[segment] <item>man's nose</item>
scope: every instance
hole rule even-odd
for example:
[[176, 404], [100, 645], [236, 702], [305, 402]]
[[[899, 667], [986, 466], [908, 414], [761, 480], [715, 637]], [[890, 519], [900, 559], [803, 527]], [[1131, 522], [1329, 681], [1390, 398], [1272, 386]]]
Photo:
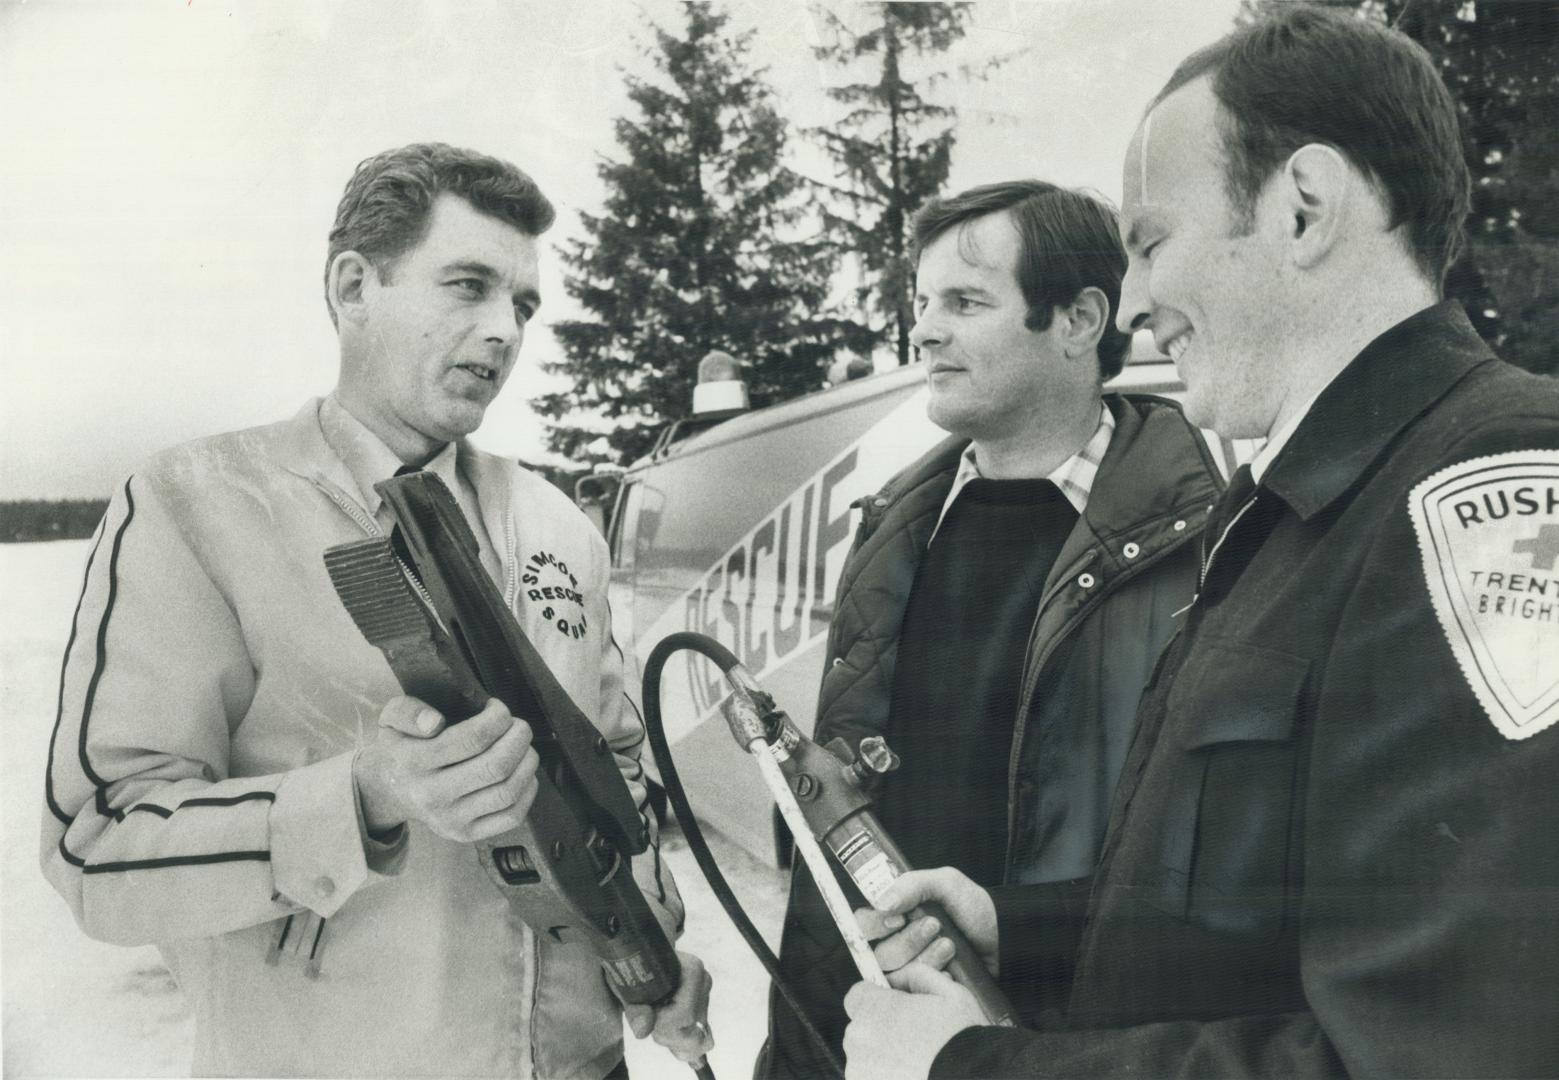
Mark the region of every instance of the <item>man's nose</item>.
[[482, 328], [484, 338], [493, 344], [511, 348], [517, 344], [523, 335], [524, 325], [517, 310], [514, 305], [502, 300], [494, 300], [484, 306]]
[[1117, 329], [1129, 335], [1148, 323], [1151, 309], [1147, 285], [1147, 271], [1141, 260], [1133, 258], [1128, 261], [1127, 270], [1121, 286], [1121, 298], [1116, 321]]
[[946, 331], [934, 317], [932, 306], [928, 304], [915, 321], [909, 336], [911, 344], [918, 348], [937, 347], [945, 342]]

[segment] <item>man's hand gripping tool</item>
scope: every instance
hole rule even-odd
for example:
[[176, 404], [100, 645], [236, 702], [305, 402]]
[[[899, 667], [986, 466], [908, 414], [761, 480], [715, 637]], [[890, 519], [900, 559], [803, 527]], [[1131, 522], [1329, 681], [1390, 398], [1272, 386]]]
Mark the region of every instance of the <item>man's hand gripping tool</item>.
[[436, 475], [417, 471], [375, 484], [397, 521], [393, 534], [331, 547], [323, 558], [340, 600], [369, 642], [382, 650], [405, 692], [428, 703], [453, 724], [478, 713], [493, 696], [530, 724], [539, 761], [537, 793], [525, 825], [477, 845], [479, 859], [520, 917], [535, 930], [560, 941], [581, 940], [601, 958], [608, 980], [623, 1002], [658, 1006], [671, 998], [679, 986], [681, 964], [631, 875], [631, 856], [647, 850], [649, 835], [604, 738], [558, 683], [481, 566], [476, 539], [450, 492]]
[[[888, 985], [818, 844], [825, 844], [868, 901], [875, 903], [887, 886], [911, 867], [873, 814], [867, 791], [879, 775], [897, 767], [898, 761], [881, 737], [864, 738], [855, 754], [843, 739], [833, 739], [825, 748], [804, 735], [738, 662], [723, 671], [732, 690], [721, 707], [735, 740], [755, 756], [781, 813], [864, 979]], [[974, 949], [940, 905], [927, 902], [918, 911], [936, 918], [956, 951], [946, 971], [972, 993], [991, 1025], [1014, 1026], [1015, 1012]]]

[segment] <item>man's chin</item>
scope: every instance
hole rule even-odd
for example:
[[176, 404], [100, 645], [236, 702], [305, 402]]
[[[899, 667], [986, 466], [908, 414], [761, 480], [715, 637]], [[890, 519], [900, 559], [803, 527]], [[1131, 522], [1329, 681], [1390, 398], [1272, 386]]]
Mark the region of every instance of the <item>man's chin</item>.
[[479, 429], [485, 417], [485, 405], [479, 406], [474, 403], [464, 402], [457, 406], [446, 410], [428, 426], [427, 435], [442, 442], [451, 442], [467, 436]]
[[1196, 427], [1216, 430], [1217, 411], [1214, 407], [1214, 403], [1204, 391], [1200, 393], [1189, 386], [1181, 401], [1182, 409], [1186, 419]]
[[964, 435], [968, 424], [968, 410], [960, 407], [953, 402], [933, 391], [927, 405], [926, 413], [929, 420], [938, 427], [954, 435]]
[[1269, 425], [1256, 415], [1249, 402], [1240, 402], [1226, 395], [1221, 396], [1189, 387], [1182, 401], [1182, 409], [1186, 419], [1196, 427], [1212, 431], [1224, 438], [1232, 440], [1260, 439], [1267, 437]]

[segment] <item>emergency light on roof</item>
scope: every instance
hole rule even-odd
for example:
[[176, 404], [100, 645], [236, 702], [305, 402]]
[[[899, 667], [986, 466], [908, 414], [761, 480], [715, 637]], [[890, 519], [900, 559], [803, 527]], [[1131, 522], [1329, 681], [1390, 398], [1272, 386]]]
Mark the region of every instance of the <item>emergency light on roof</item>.
[[716, 349], [706, 354], [700, 362], [698, 372], [698, 382], [694, 389], [693, 402], [693, 415], [698, 416], [715, 413], [727, 413], [750, 409], [750, 403], [746, 384], [740, 377], [740, 363], [728, 353]]

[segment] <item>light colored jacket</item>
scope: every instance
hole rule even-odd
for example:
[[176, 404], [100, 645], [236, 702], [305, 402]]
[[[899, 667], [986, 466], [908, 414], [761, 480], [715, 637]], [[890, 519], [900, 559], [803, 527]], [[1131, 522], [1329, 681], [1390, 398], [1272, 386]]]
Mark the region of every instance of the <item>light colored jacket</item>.
[[[600, 1077], [621, 1059], [621, 1013], [588, 949], [539, 938], [514, 915], [469, 845], [448, 841], [415, 824], [393, 848], [365, 842], [350, 771], [355, 750], [373, 738], [381, 706], [400, 690], [383, 656], [358, 633], [327, 580], [321, 553], [377, 529], [348, 470], [323, 439], [315, 400], [290, 421], [189, 443], [161, 454], [115, 493], [94, 545], [68, 646], [50, 755], [41, 853], [44, 871], [88, 934], [108, 942], [159, 945], [196, 1016], [196, 1075], [416, 1075]], [[513, 463], [462, 445], [459, 456], [504, 569], [501, 589], [528, 635], [573, 699], [606, 736], [647, 822], [639, 754], [644, 730], [623, 678], [606, 601], [608, 555], [601, 537], [557, 489]], [[634, 863], [635, 877], [669, 933], [681, 928], [682, 903], [653, 843]]]

